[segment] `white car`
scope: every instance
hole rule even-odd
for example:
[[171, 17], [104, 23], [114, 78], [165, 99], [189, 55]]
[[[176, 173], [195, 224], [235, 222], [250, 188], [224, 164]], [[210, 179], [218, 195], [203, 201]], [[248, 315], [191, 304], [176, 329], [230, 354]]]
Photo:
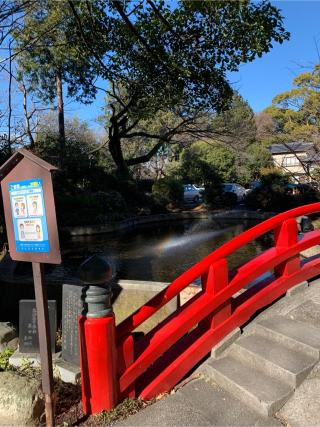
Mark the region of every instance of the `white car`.
[[183, 186], [184, 190], [184, 202], [195, 202], [195, 203], [199, 202], [202, 197], [202, 194], [201, 194], [204, 189], [205, 188], [199, 187], [195, 186], [197, 185], [191, 184], [187, 184]]
[[238, 201], [242, 201], [247, 192], [245, 188], [242, 186], [238, 184], [234, 183], [223, 183], [222, 185], [224, 193], [225, 192], [231, 192], [236, 194]]

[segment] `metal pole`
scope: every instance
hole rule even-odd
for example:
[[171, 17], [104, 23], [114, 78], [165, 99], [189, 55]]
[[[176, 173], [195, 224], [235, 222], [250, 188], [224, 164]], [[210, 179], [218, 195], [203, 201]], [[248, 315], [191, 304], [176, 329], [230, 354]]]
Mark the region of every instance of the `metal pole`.
[[54, 426], [54, 404], [53, 381], [52, 356], [51, 348], [50, 331], [48, 307], [47, 295], [46, 294], [46, 289], [44, 285], [44, 265], [40, 263], [32, 262], [36, 304], [38, 329], [41, 365], [42, 385], [43, 392], [45, 396], [45, 403], [46, 425], [48, 427]]

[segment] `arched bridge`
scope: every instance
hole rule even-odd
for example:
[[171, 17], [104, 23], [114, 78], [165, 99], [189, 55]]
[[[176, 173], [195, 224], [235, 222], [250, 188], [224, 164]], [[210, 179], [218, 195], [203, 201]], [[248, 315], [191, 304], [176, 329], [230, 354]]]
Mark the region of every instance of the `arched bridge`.
[[[148, 399], [171, 389], [184, 377], [210, 352], [212, 348], [237, 327], [244, 325], [257, 311], [273, 302], [286, 293], [291, 287], [320, 274], [320, 257], [316, 256], [300, 261], [300, 252], [320, 244], [320, 231], [310, 231], [299, 238], [296, 218], [303, 215], [308, 215], [320, 212], [320, 203], [314, 203], [279, 214], [253, 227], [226, 243], [193, 266], [116, 327], [113, 317], [101, 319], [80, 319], [82, 364], [83, 400], [84, 409], [88, 414], [110, 409], [126, 397], [142, 397]], [[201, 278], [202, 287], [201, 291], [145, 335], [135, 340], [133, 333], [137, 327], [147, 320], [191, 283]], [[228, 256], [235, 253], [242, 247], [263, 235], [272, 232], [274, 239], [273, 246], [231, 272], [228, 267]], [[87, 342], [95, 342], [97, 347], [105, 335], [109, 336], [102, 352], [86, 352]], [[265, 272], [272, 272], [266, 279]]]

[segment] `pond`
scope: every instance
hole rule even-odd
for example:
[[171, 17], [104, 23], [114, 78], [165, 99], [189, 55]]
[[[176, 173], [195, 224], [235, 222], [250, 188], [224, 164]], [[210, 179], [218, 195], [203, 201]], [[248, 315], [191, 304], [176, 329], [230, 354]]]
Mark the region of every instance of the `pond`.
[[[256, 223], [252, 221], [232, 221], [194, 220], [192, 221], [177, 221], [169, 223], [152, 224], [145, 228], [109, 235], [79, 236], [70, 240], [65, 244], [64, 257], [64, 269], [68, 270], [69, 274], [75, 273], [78, 266], [86, 257], [92, 254], [99, 254], [107, 256], [120, 279], [141, 280], [170, 282], [197, 262], [220, 246]], [[230, 268], [234, 268], [264, 250], [267, 246], [262, 242], [252, 242], [229, 257], [228, 262]]]
[[[46, 280], [48, 299], [57, 300], [58, 314], [58, 319], [61, 319], [62, 283], [73, 283], [80, 265], [85, 259], [94, 254], [105, 255], [110, 261], [116, 277], [123, 279], [166, 282], [170, 282], [197, 262], [223, 244], [246, 229], [254, 225], [253, 221], [192, 220], [194, 221], [176, 221], [168, 223], [157, 223], [144, 228], [108, 235], [81, 236], [62, 242], [63, 263], [58, 266], [46, 265]], [[0, 302], [0, 321], [10, 321], [16, 323], [19, 317], [18, 306], [18, 301], [22, 299], [34, 299], [34, 294], [31, 267], [31, 263], [19, 263], [10, 276], [3, 267], [1, 288], [3, 297]], [[236, 267], [265, 249], [269, 246], [270, 242], [260, 240], [251, 243], [242, 248], [228, 258], [229, 269]]]

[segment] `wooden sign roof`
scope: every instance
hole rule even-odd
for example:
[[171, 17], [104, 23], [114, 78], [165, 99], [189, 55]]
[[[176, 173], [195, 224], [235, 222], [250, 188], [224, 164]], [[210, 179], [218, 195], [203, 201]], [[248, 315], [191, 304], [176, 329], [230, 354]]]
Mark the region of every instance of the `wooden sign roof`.
[[33, 162], [39, 166], [49, 171], [57, 170], [57, 167], [54, 166], [36, 156], [29, 151], [23, 148], [16, 151], [0, 168], [0, 180], [4, 178], [23, 158], [26, 158]]

